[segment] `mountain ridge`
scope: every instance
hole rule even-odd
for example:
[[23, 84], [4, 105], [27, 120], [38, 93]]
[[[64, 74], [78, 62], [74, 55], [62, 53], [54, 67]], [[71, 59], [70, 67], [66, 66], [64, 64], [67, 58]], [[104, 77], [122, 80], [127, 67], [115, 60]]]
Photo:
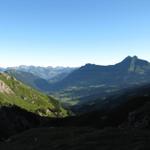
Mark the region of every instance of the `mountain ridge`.
[[130, 57], [132, 56], [129, 56], [125, 58], [125, 59], [118, 63], [114, 65], [103, 66], [99, 65], [91, 64], [87, 64], [77, 69], [72, 72], [65, 78], [59, 82], [52, 84], [50, 88], [51, 93], [53, 93], [57, 95], [63, 95], [67, 93], [66, 97], [67, 96], [71, 95], [74, 99], [80, 99], [81, 97], [85, 97], [89, 96], [93, 94], [102, 93], [102, 95], [108, 95], [112, 91], [117, 91], [121, 89], [143, 84], [148, 83], [150, 82], [150, 63], [147, 61], [140, 59], [136, 56]]
[[77, 68], [69, 67], [53, 67], [49, 66], [47, 67], [35, 66], [31, 66], [33, 65], [29, 66], [21, 65], [22, 66], [12, 67], [7, 67], [6, 70], [9, 70], [22, 71], [26, 72], [31, 73], [34, 75], [39, 76], [39, 77], [44, 79], [46, 80], [50, 80], [51, 78], [55, 78], [54, 77], [63, 73], [69, 73], [73, 71], [73, 70]]

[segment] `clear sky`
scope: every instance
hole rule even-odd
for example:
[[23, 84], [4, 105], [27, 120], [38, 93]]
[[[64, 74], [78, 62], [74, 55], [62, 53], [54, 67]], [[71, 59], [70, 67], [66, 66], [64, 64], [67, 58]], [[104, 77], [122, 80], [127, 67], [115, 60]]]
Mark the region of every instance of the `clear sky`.
[[136, 55], [144, 59], [150, 60], [150, 0], [0, 0], [0, 66], [32, 65], [49, 66], [78, 66], [83, 65], [86, 63], [94, 63], [103, 65], [112, 64], [122, 60], [122, 59], [128, 55]]

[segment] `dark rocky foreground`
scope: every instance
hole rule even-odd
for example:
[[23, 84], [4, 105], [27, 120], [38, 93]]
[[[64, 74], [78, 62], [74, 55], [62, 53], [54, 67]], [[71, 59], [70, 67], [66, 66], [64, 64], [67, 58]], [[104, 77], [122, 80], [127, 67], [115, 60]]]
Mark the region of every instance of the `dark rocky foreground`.
[[3, 141], [7, 139], [11, 136], [29, 129], [39, 127], [42, 121], [42, 117], [41, 117], [37, 115], [22, 109], [16, 106], [13, 106], [7, 107], [4, 106], [0, 108], [0, 141]]
[[42, 128], [34, 129], [24, 132], [9, 139], [0, 145], [0, 149], [3, 150], [149, 150], [150, 148], [150, 131], [148, 130], [133, 130], [111, 129], [106, 129], [102, 130], [91, 128], [80, 128], [82, 127], [76, 128], [63, 128], [65, 127], [61, 128], [56, 127], [58, 128]]

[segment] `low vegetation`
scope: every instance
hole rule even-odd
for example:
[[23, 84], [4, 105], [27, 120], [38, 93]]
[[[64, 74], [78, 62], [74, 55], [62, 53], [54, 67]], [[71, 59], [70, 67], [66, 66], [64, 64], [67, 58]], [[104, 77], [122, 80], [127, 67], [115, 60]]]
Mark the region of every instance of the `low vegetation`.
[[6, 91], [1, 91], [0, 94], [0, 105], [3, 106], [15, 105], [20, 107], [30, 112], [32, 112], [38, 114], [42, 116], [57, 117], [63, 117], [67, 116], [67, 111], [61, 107], [61, 104], [51, 97], [41, 93], [31, 88], [16, 80], [15, 78], [3, 73], [1, 73], [0, 76], [0, 81], [3, 81], [6, 85], [12, 92], [8, 93], [4, 92]]

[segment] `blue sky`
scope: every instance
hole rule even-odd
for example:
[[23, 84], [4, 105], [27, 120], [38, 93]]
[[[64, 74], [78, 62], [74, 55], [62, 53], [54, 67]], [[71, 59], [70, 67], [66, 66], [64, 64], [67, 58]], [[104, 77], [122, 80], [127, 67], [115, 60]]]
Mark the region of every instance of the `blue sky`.
[[104, 65], [116, 63], [128, 55], [136, 55], [144, 59], [150, 60], [150, 8], [149, 10], [150, 0], [0, 0], [0, 66], [34, 65], [47, 66], [78, 66], [83, 65], [86, 63], [94, 63]]

